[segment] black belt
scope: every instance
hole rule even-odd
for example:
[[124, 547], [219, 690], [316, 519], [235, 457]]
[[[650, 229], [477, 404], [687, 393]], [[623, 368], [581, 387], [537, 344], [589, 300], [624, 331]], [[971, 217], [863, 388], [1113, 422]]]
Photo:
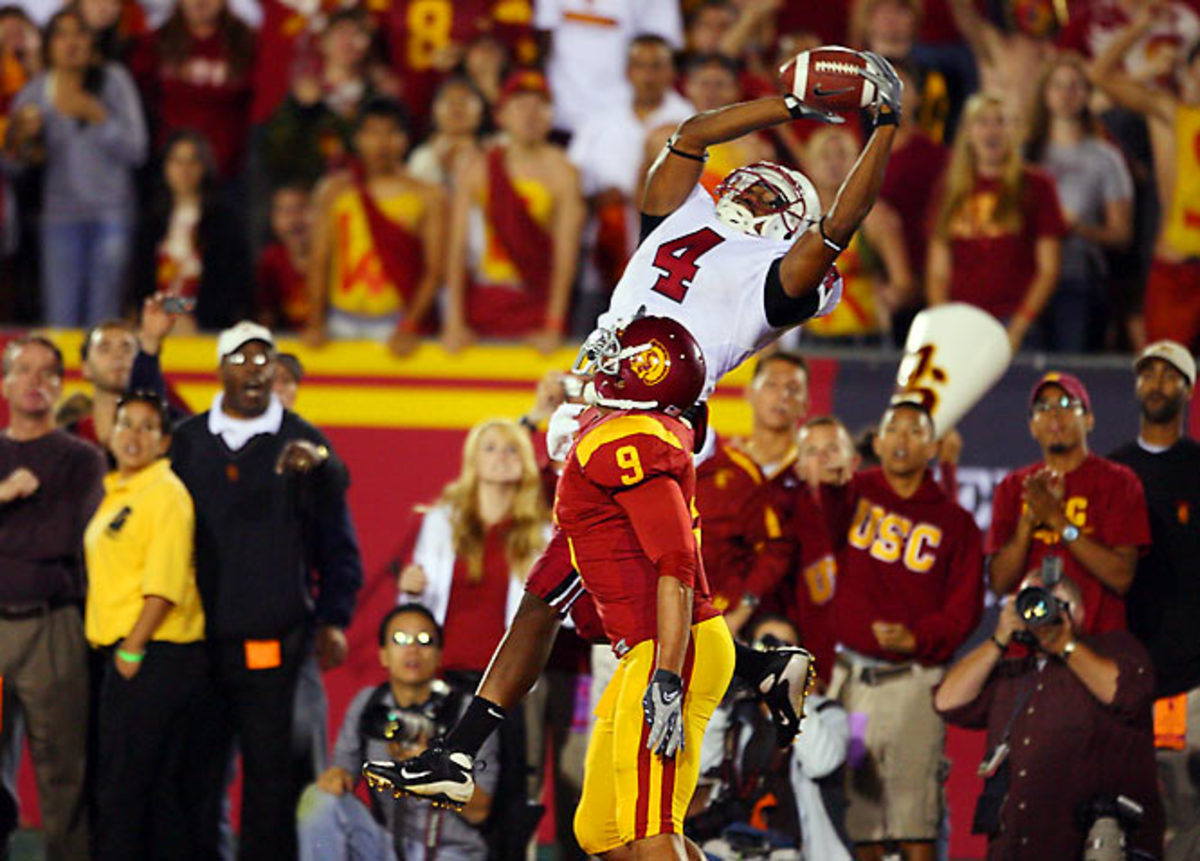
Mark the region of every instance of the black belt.
[[916, 665], [910, 662], [894, 665], [885, 665], [875, 666], [856, 663], [853, 660], [840, 655], [838, 660], [855, 676], [869, 686], [875, 686], [887, 680], [912, 673]]
[[20, 621], [43, 617], [58, 609], [75, 604], [72, 600], [56, 599], [55, 600], [30, 604], [10, 605], [0, 604], [0, 620], [11, 621]]

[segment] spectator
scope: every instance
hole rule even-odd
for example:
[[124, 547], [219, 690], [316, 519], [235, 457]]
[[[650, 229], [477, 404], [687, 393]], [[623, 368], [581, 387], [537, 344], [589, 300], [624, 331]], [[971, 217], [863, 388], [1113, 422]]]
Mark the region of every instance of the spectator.
[[263, 130], [262, 159], [269, 188], [299, 182], [312, 187], [327, 172], [345, 167], [351, 145], [352, 134], [360, 107], [374, 94], [367, 75], [371, 39], [370, 20], [363, 9], [352, 8], [335, 11], [317, 40], [318, 56], [308, 63], [298, 63], [293, 70], [290, 93], [268, 119]]
[[130, 64], [141, 89], [158, 147], [164, 149], [176, 133], [189, 129], [210, 143], [215, 158], [216, 177], [225, 185], [239, 174], [248, 137], [255, 41], [254, 32], [228, 8], [226, 0], [176, 0], [177, 4], [163, 26], [143, 39], [135, 50]]
[[[84, 796], [88, 703], [86, 651], [80, 607], [84, 597], [83, 529], [103, 495], [104, 458], [97, 448], [55, 428], [53, 411], [62, 387], [63, 362], [59, 349], [44, 336], [32, 335], [10, 340], [3, 353], [3, 395], [8, 404], [9, 422], [0, 444], [0, 556], [4, 561], [0, 585], [0, 670], [7, 700], [16, 702], [23, 716], [38, 788], [47, 860], [89, 858]], [[13, 753], [10, 741], [18, 722], [6, 720], [0, 725], [0, 758], [7, 760]], [[0, 835], [0, 848], [7, 848], [11, 834]]]
[[833, 416], [818, 416], [809, 420], [801, 427], [798, 437], [798, 458], [794, 470], [814, 492], [823, 484], [839, 486], [846, 484], [858, 469], [860, 460], [853, 440], [844, 424]]
[[[1173, 77], [1174, 67], [1186, 54], [1188, 47], [1200, 38], [1200, 12], [1193, 0], [1161, 0], [1154, 5], [1156, 13], [1149, 29], [1129, 46], [1120, 59], [1119, 67], [1134, 79], [1148, 83]], [[1086, 4], [1071, 6], [1069, 20], [1058, 38], [1059, 48], [1075, 51], [1089, 58], [1097, 57], [1136, 19], [1140, 11], [1148, 7], [1140, 0], [1094, 0]]]
[[1200, 609], [1200, 591], [1193, 571], [1200, 545], [1200, 527], [1190, 513], [1200, 509], [1200, 491], [1194, 480], [1200, 459], [1200, 446], [1184, 434], [1185, 416], [1195, 387], [1196, 361], [1182, 345], [1165, 340], [1148, 346], [1137, 358], [1135, 393], [1140, 408], [1138, 439], [1116, 450], [1110, 458], [1132, 469], [1142, 482], [1150, 518], [1151, 547], [1140, 560], [1125, 603], [1130, 631], [1147, 647], [1155, 673], [1156, 709], [1186, 719], [1182, 727], [1165, 730], [1158, 740], [1159, 777], [1163, 785], [1168, 837], [1192, 824], [1200, 805], [1196, 783], [1188, 766], [1200, 744], [1200, 633], [1193, 622]]
[[333, 753], [333, 764], [302, 796], [299, 809], [300, 859], [310, 861], [347, 856], [366, 859], [430, 859], [434, 856], [475, 861], [486, 859], [488, 850], [479, 828], [488, 816], [497, 784], [497, 736], [492, 736], [478, 755], [487, 763], [472, 797], [460, 813], [440, 812], [427, 801], [409, 795], [394, 802], [390, 795], [372, 793], [370, 812], [352, 795], [365, 763], [374, 760], [404, 760], [425, 750], [430, 741], [451, 729], [470, 697], [470, 688], [437, 680], [444, 646], [441, 629], [425, 606], [410, 603], [393, 608], [381, 621], [379, 633], [379, 663], [388, 671], [388, 682], [360, 690], [346, 711]]
[[452, 190], [451, 182], [460, 160], [478, 153], [480, 136], [486, 116], [486, 104], [482, 96], [468, 78], [452, 77], [443, 83], [435, 95], [432, 106], [433, 132], [425, 142], [413, 150], [408, 159], [408, 169], [413, 176], [425, 182], [445, 187], [448, 191]]
[[242, 750], [244, 782], [239, 857], [247, 859], [289, 858], [295, 855], [295, 810], [300, 790], [292, 760], [292, 720], [298, 669], [312, 647], [326, 670], [345, 660], [345, 633], [362, 578], [357, 542], [345, 515], [344, 496], [348, 480], [346, 468], [317, 429], [284, 408], [272, 395], [275, 351], [271, 332], [245, 320], [217, 338], [222, 388], [209, 410], [184, 422], [175, 430], [171, 450], [172, 466], [192, 494], [196, 512], [196, 570], [206, 621], [206, 634], [218, 692], [228, 707], [222, 721], [223, 742], [208, 753], [216, 763], [227, 764], [235, 734]]
[[300, 331], [306, 326], [311, 315], [311, 305], [307, 277], [312, 248], [313, 217], [309, 189], [301, 183], [281, 186], [272, 194], [270, 219], [273, 240], [260, 252], [255, 273], [255, 292], [256, 319], [266, 327], [285, 331]]
[[[833, 861], [851, 861], [853, 848], [845, 831], [845, 765], [850, 738], [850, 722], [842, 705], [815, 692], [807, 696], [801, 730], [780, 761], [764, 753], [775, 749], [775, 730], [753, 695], [735, 677], [732, 692], [715, 712], [703, 739], [700, 791], [713, 799], [708, 809], [690, 819], [690, 831], [700, 839], [714, 832], [739, 830], [771, 840], [772, 849], [779, 848], [780, 838], [801, 851], [800, 857]], [[768, 614], [753, 622], [749, 639], [758, 650], [801, 645], [800, 633], [789, 620]], [[741, 858], [730, 846], [730, 840], [705, 841], [705, 853], [715, 858]]]
[[306, 338], [316, 345], [326, 337], [385, 339], [395, 355], [408, 355], [418, 344], [417, 336], [431, 311], [441, 278], [444, 195], [441, 189], [415, 179], [404, 169], [404, 156], [412, 135], [408, 114], [400, 104], [380, 97], [365, 104], [360, 114], [354, 140], [357, 160], [350, 170], [330, 175], [317, 190], [314, 203], [316, 223], [308, 280], [311, 307]]
[[[783, 533], [777, 499], [781, 489], [775, 479], [788, 472], [796, 457], [796, 430], [808, 410], [808, 366], [800, 355], [776, 351], [758, 360], [745, 396], [752, 410], [752, 433], [746, 438], [722, 439], [713, 433], [715, 450], [696, 470], [696, 504], [705, 525], [701, 551], [714, 607], [724, 613], [732, 631], [736, 636], [765, 598], [769, 598], [789, 570], [791, 549]], [[784, 607], [768, 607], [777, 613]]]
[[1088, 633], [1097, 634], [1126, 627], [1124, 597], [1133, 582], [1137, 557], [1151, 541], [1143, 488], [1130, 469], [1090, 453], [1087, 438], [1095, 423], [1087, 390], [1075, 376], [1052, 371], [1039, 378], [1030, 395], [1030, 432], [1042, 451], [1043, 460], [1010, 473], [996, 486], [986, 549], [990, 556], [989, 575], [992, 591], [1001, 596], [1014, 589], [1027, 571], [1038, 569], [1045, 556], [1060, 556], [1065, 574], [1075, 582], [1082, 594]]
[[1133, 182], [1120, 151], [1104, 139], [1101, 127], [1089, 108], [1092, 92], [1085, 68], [1079, 59], [1064, 55], [1048, 65], [1039, 84], [1024, 154], [1029, 162], [1043, 167], [1055, 179], [1068, 232], [1063, 241], [1059, 282], [1046, 313], [1047, 345], [1056, 350], [1071, 352], [1096, 351], [1103, 346], [1106, 324], [1108, 252], [1123, 250], [1132, 238]]
[[484, 98], [488, 114], [493, 116], [512, 65], [511, 52], [505, 44], [491, 35], [485, 33], [478, 35], [467, 43], [462, 62], [462, 69], [465, 76], [471, 84]]
[[249, 306], [252, 271], [247, 244], [238, 218], [217, 192], [214, 155], [205, 138], [194, 132], [181, 131], [169, 137], [164, 152], [161, 182], [139, 230], [135, 298], [140, 299], [159, 294], [175, 299], [180, 313], [178, 324], [181, 332], [194, 332], [197, 328], [211, 331], [231, 323]]
[[[925, 284], [925, 271], [933, 212], [929, 190], [939, 187], [948, 159], [947, 149], [929, 137], [911, 118], [921, 115], [922, 104], [916, 74], [907, 63], [896, 63], [895, 68], [904, 86], [904, 110], [892, 149], [879, 198], [899, 214], [909, 264], [917, 285]], [[924, 304], [922, 292], [918, 289], [891, 316], [892, 341], [896, 346], [903, 345], [912, 319]]]
[[277, 364], [275, 377], [273, 385], [273, 392], [286, 410], [294, 410], [294, 406], [298, 393], [299, 386], [303, 379], [304, 373], [303, 365], [297, 356], [292, 353], [279, 353], [276, 358]]
[[553, 96], [555, 128], [574, 133], [591, 117], [620, 108], [630, 102], [628, 83], [622, 73], [630, 40], [637, 34], [657, 34], [676, 49], [682, 46], [682, 22], [680, 4], [673, 2], [644, 3], [639, 0], [617, 0], [606, 6], [604, 15], [597, 15], [590, 0], [540, 0], [536, 5], [534, 26], [549, 33], [547, 72]]
[[1014, 352], [1029, 336], [1036, 346], [1042, 339], [1034, 327], [1052, 295], [1059, 277], [1061, 238], [1066, 232], [1053, 181], [1041, 171], [1024, 164], [1015, 143], [1011, 124], [997, 96], [977, 94], [968, 101], [941, 193], [941, 200], [928, 250], [926, 295], [930, 305], [959, 300], [977, 306], [1004, 321]]
[[730, 0], [705, 0], [693, 8], [687, 16], [685, 21], [684, 40], [685, 53], [687, 58], [717, 54], [725, 54], [733, 59], [737, 59], [737, 52], [722, 51], [722, 47], [727, 43], [727, 37], [738, 20], [738, 10]]
[[[892, 315], [912, 303], [916, 289], [899, 214], [885, 202], [877, 201], [836, 262], [844, 283], [842, 300], [830, 314], [810, 321], [805, 327], [805, 334], [822, 342], [861, 345], [880, 345], [889, 327]], [[841, 186], [856, 162], [860, 147], [852, 132], [837, 127], [819, 129], [807, 141], [804, 169], [816, 188], [823, 212], [831, 208]]]
[[[1006, 119], [1018, 129], [1027, 128], [1030, 108], [1034, 104], [1039, 74], [1047, 62], [1052, 59], [1055, 50], [1049, 32], [1033, 32], [1015, 25], [1006, 31], [992, 23], [980, 13], [974, 0], [949, 0], [950, 11], [961, 35], [971, 48], [980, 76], [979, 93], [995, 98], [1002, 106]], [[1057, 26], [1057, 11], [1051, 8], [1050, 13]]]
[[847, 830], [861, 857], [880, 857], [884, 843], [897, 842], [909, 861], [933, 861], [942, 813], [941, 767], [945, 726], [931, 707], [930, 691], [941, 679], [944, 667], [977, 624], [982, 610], [982, 553], [980, 533], [970, 514], [946, 495], [929, 474], [928, 464], [937, 452], [932, 419], [920, 405], [898, 400], [884, 413], [874, 444], [882, 468], [856, 474], [844, 487], [822, 486], [823, 505], [837, 554], [838, 581], [834, 609], [841, 649], [829, 691], [850, 712], [866, 715], [865, 756], [849, 769]]
[[1125, 53], [1152, 28], [1164, 8], [1161, 4], [1144, 5], [1133, 24], [1116, 36], [1093, 65], [1093, 80], [1120, 106], [1146, 117], [1155, 144], [1154, 165], [1162, 213], [1154, 254], [1145, 291], [1144, 310], [1147, 340], [1156, 341], [1167, 337], [1193, 349], [1200, 338], [1200, 246], [1200, 214], [1195, 205], [1200, 196], [1200, 155], [1194, 146], [1184, 144], [1200, 130], [1200, 40], [1191, 46], [1179, 78], [1179, 95], [1135, 81], [1118, 69]]
[[146, 156], [146, 134], [136, 91], [124, 68], [97, 60], [93, 38], [78, 12], [65, 10], [53, 16], [46, 29], [46, 72], [33, 79], [13, 100], [8, 155], [17, 171], [43, 165], [41, 233], [43, 318], [53, 326], [83, 326], [116, 315], [120, 307], [122, 285], [126, 276], [136, 211], [132, 172]]
[[[935, 692], [934, 707], [951, 725], [987, 730], [987, 761], [996, 761], [997, 748], [1006, 745], [977, 809], [974, 832], [988, 834], [988, 861], [1019, 858], [1023, 861], [1057, 861], [1082, 857], [1086, 828], [1073, 827], [1081, 810], [1101, 798], [1110, 802], [1122, 794], [1145, 808], [1145, 819], [1124, 844], [1162, 857], [1162, 809], [1156, 790], [1149, 708], [1154, 677], [1146, 650], [1125, 630], [1087, 636], [1096, 626], [1087, 619], [1086, 601], [1075, 581], [1065, 577], [1054, 588], [1053, 595], [1068, 606], [1054, 623], [1027, 627], [1010, 599], [1005, 601], [994, 633], [953, 666]], [[1037, 650], [1020, 658], [1001, 660], [1017, 635], [1032, 639]]]
[[94, 37], [98, 54], [106, 61], [123, 64], [128, 61], [136, 37], [141, 36], [145, 30], [145, 21], [140, 5], [124, 0], [74, 0], [73, 5]]
[[586, 232], [582, 292], [587, 298], [576, 311], [581, 330], [591, 332], [638, 241], [637, 213], [640, 193], [640, 169], [647, 132], [665, 126], [674, 126], [695, 112], [693, 106], [673, 90], [675, 68], [670, 45], [659, 35], [639, 35], [630, 43], [625, 73], [631, 87], [631, 102], [591, 116], [580, 125], [570, 144], [568, 156], [579, 172], [581, 187], [592, 216]]
[[918, 63], [913, 56], [913, 50], [920, 31], [924, 11], [922, 0], [856, 0], [854, 12], [866, 48], [890, 60], [894, 65], [903, 64], [908, 67], [909, 79], [905, 81], [907, 97], [911, 83], [915, 106], [904, 112], [909, 115], [911, 123], [922, 131], [934, 142], [941, 143], [949, 138], [947, 127], [951, 114], [950, 91], [945, 77], [941, 72]]
[[5, 72], [0, 78], [0, 115], [7, 119], [13, 99], [23, 86], [42, 70], [43, 54], [41, 34], [22, 6], [8, 5], [0, 7], [0, 61]]
[[118, 468], [105, 479], [105, 495], [84, 533], [88, 581], [86, 625], [87, 641], [104, 657], [99, 699], [94, 857], [99, 860], [161, 857], [207, 857], [216, 853], [219, 800], [217, 790], [224, 768], [207, 757], [202, 738], [212, 713], [208, 662], [203, 643], [204, 617], [192, 562], [194, 514], [191, 497], [164, 457], [170, 435], [167, 405], [155, 392], [139, 392], [123, 396], [118, 404], [110, 449]]
[[[739, 93], [736, 65], [718, 54], [694, 58], [687, 68], [683, 88], [685, 95], [699, 113], [716, 109], [737, 102]], [[767, 142], [755, 132], [736, 139], [707, 147], [708, 158], [700, 182], [711, 194], [730, 171], [754, 162], [773, 158], [773, 151]], [[646, 141], [644, 166], [648, 167], [661, 151], [667, 140], [676, 128], [676, 123], [659, 128], [649, 134]]]
[[[508, 338], [525, 338], [540, 351], [549, 352], [561, 343], [575, 271], [584, 212], [577, 173], [560, 147], [549, 142], [551, 105], [546, 79], [534, 70], [515, 72], [504, 85], [497, 116], [504, 140], [481, 155], [462, 161], [456, 178], [448, 245], [447, 315], [442, 337], [449, 350], [459, 350], [477, 335]], [[471, 219], [478, 219], [483, 229], [470, 229]]]

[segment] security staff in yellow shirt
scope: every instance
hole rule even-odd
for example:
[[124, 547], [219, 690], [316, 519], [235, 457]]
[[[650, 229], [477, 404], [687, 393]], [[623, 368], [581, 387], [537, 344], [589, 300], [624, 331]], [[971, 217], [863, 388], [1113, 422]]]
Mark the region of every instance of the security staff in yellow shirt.
[[207, 749], [195, 741], [213, 707], [204, 644], [204, 618], [193, 566], [194, 509], [190, 495], [164, 456], [169, 440], [167, 406], [155, 392], [137, 392], [121, 397], [109, 446], [118, 468], [104, 479], [105, 496], [84, 534], [88, 587], [84, 633], [92, 647], [104, 653], [98, 716], [99, 759], [96, 780], [97, 812], [94, 850], [97, 861], [157, 857], [214, 857], [216, 849], [220, 778], [225, 763], [192, 762], [194, 751]]

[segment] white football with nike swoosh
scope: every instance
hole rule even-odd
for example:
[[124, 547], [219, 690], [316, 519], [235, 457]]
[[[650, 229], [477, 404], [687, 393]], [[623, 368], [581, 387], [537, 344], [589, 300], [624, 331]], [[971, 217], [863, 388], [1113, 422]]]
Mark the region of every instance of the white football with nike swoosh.
[[867, 107], [874, 103], [876, 96], [875, 85], [860, 73], [868, 64], [867, 59], [857, 51], [842, 46], [827, 46], [802, 52], [780, 68], [781, 82], [786, 92], [793, 94], [807, 106], [828, 112], [845, 112]]

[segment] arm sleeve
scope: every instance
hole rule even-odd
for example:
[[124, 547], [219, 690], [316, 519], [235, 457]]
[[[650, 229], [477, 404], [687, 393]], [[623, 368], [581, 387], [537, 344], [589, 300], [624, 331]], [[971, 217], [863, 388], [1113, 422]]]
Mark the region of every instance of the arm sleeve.
[[134, 361], [128, 386], [129, 391], [146, 390], [155, 391], [160, 397], [167, 398], [167, 386], [158, 355], [147, 354], [139, 349]]
[[348, 707], [337, 736], [331, 758], [331, 766], [339, 767], [349, 772], [357, 781], [363, 764], [361, 760], [362, 740], [359, 734], [359, 724], [366, 705], [374, 691], [375, 687], [368, 687], [359, 691]]
[[1109, 497], [1101, 538], [1108, 547], [1133, 546], [1143, 550], [1150, 546], [1151, 538], [1144, 488], [1136, 474], [1122, 466], [1117, 478], [1117, 486]]
[[671, 477], [659, 476], [615, 497], [629, 518], [644, 552], [659, 569], [660, 576], [675, 576], [690, 588], [695, 583], [697, 549], [692, 529], [692, 517], [684, 500], [679, 484]]
[[148, 136], [143, 112], [139, 96], [131, 78], [123, 68], [108, 63], [105, 67], [105, 80], [103, 98], [108, 114], [105, 121], [89, 130], [96, 145], [131, 167], [136, 167], [145, 160], [148, 144]]
[[949, 563], [948, 584], [939, 612], [924, 617], [917, 621], [913, 631], [916, 641], [915, 657], [924, 662], [942, 664], [947, 663], [978, 623], [982, 613], [983, 597], [983, 561], [980, 532], [965, 512], [957, 528], [954, 551]]
[[1124, 722], [1136, 724], [1144, 720], [1153, 703], [1155, 677], [1148, 653], [1128, 632], [1120, 631], [1105, 635], [1096, 644], [1095, 648], [1097, 652], [1115, 661], [1118, 666], [1117, 690], [1113, 703], [1108, 707]]
[[77, 511], [76, 534], [78, 539], [80, 558], [82, 558], [82, 537], [88, 523], [102, 501], [104, 494], [103, 478], [107, 470], [107, 463], [104, 455], [99, 448], [88, 446], [79, 457], [79, 470], [77, 487], [81, 490], [80, 505]]
[[1105, 203], [1131, 199], [1134, 194], [1133, 183], [1129, 169], [1124, 158], [1118, 149], [1104, 141], [1100, 146], [1106, 162], [1105, 168], [1102, 173], [1103, 192]]
[[178, 605], [183, 599], [189, 580], [195, 579], [192, 566], [194, 530], [194, 510], [192, 501], [186, 490], [176, 486], [170, 496], [162, 498], [154, 511], [153, 530], [147, 549], [142, 584], [143, 596], [158, 596]]
[[846, 760], [850, 733], [848, 715], [842, 707], [833, 701], [826, 701], [817, 706], [808, 708], [793, 748], [795, 761], [809, 778], [818, 779], [830, 774]]
[[[988, 721], [993, 702], [995, 698], [996, 684], [996, 673], [994, 669], [992, 675], [988, 678], [980, 692], [975, 699], [957, 708], [941, 711], [934, 707], [936, 712], [949, 724], [967, 729], [982, 730], [988, 728]], [[940, 683], [932, 690], [935, 697]]]
[[[358, 593], [364, 580], [360, 550], [346, 498], [346, 491], [349, 481], [348, 471], [331, 447], [329, 459], [316, 473], [316, 509], [314, 515], [313, 560], [318, 574], [315, 612], [318, 623], [345, 628], [349, 624]], [[318, 441], [328, 447], [328, 441], [320, 436]]]
[[[795, 567], [798, 547], [793, 521], [798, 514], [787, 515], [786, 509], [796, 507], [775, 503], [784, 501], [778, 496], [773, 499], [768, 489], [756, 499], [760, 504], [747, 515], [753, 526], [748, 536], [756, 550], [754, 562], [746, 578], [744, 590], [753, 595], [761, 597], [772, 593]], [[806, 487], [796, 488], [795, 493], [807, 493]]]

